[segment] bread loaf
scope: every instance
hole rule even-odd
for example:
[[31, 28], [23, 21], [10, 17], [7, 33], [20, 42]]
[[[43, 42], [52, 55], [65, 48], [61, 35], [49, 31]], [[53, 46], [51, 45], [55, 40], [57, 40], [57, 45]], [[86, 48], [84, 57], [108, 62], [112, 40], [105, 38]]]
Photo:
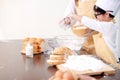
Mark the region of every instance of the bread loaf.
[[71, 49], [67, 47], [62, 46], [60, 47], [56, 47], [52, 53], [53, 54], [70, 54], [68, 55], [72, 54], [72, 50]]
[[33, 46], [33, 54], [37, 54], [42, 52], [42, 48], [41, 44], [45, 42], [46, 41], [42, 38], [36, 38], [34, 37], [30, 38], [28, 37], [24, 39], [22, 43], [22, 52], [24, 55], [26, 51], [26, 47], [28, 43], [32, 44], [30, 45]]
[[56, 47], [52, 53], [51, 54], [48, 60], [47, 61], [48, 64], [53, 65], [57, 65], [65, 63], [67, 57], [72, 54], [72, 50], [67, 47], [62, 46], [60, 47]]

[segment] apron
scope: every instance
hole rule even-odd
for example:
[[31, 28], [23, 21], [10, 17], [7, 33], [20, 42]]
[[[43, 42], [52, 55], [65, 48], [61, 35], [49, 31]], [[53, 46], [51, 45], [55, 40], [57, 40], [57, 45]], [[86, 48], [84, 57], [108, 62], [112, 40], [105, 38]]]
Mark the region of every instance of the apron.
[[[87, 36], [86, 40], [83, 44], [82, 49], [81, 47], [80, 54], [84, 53], [83, 54], [87, 53], [85, 54], [95, 54], [96, 52], [95, 53], [94, 42], [92, 36], [93, 35], [98, 33], [99, 32], [89, 29], [89, 28], [84, 30], [84, 31], [78, 29], [77, 31], [77, 27], [80, 27], [82, 26], [81, 23], [79, 26], [78, 24], [76, 28], [76, 26], [73, 26], [72, 28], [72, 32], [79, 37], [83, 36], [87, 34]], [[75, 6], [77, 14], [82, 16], [86, 16], [92, 18], [92, 19], [96, 19], [94, 15], [94, 11], [93, 8], [96, 1], [97, 0], [75, 0], [75, 2], [76, 8]], [[85, 27], [86, 27], [88, 26], [83, 26]]]
[[115, 67], [120, 69], [120, 64], [118, 64], [113, 52], [112, 52], [105, 42], [103, 36], [102, 38], [102, 34], [100, 32], [99, 34], [93, 35], [94, 45], [95, 45], [96, 55], [102, 59], [104, 61], [109, 64], [110, 64]]
[[96, 19], [94, 15], [94, 11], [93, 8], [96, 1], [97, 0], [75, 0], [75, 2], [76, 8], [75, 6], [77, 14], [82, 16], [86, 16], [91, 18]]
[[90, 54], [95, 55], [96, 53], [94, 45], [93, 36], [94, 35], [99, 33], [99, 32], [92, 30], [94, 31], [91, 31], [87, 37], [85, 42], [84, 42], [80, 51], [81, 54]]

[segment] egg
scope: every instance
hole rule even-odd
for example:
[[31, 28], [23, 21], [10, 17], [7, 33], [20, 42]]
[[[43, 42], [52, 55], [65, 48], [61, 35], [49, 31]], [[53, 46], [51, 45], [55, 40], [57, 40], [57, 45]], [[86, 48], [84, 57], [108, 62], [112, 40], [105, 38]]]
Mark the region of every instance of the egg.
[[65, 73], [64, 71], [63, 80], [74, 80], [74, 78], [71, 72], [67, 71]]
[[59, 77], [57, 77], [53, 79], [56, 80], [64, 80]]
[[58, 70], [57, 72], [56, 70], [55, 77], [60, 78], [62, 79], [63, 77], [64, 72], [63, 72], [60, 70]]

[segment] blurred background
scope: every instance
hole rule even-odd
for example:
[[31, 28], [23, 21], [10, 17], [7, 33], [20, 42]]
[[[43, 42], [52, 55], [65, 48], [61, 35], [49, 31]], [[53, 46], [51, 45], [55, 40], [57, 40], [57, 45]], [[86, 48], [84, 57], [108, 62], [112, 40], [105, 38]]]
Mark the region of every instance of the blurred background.
[[[63, 16], [64, 16], [64, 12], [66, 8], [69, 1], [70, 0], [0, 0], [0, 40], [18, 39], [22, 39], [26, 37], [46, 37], [44, 38], [52, 37], [60, 35], [68, 35], [72, 34], [70, 30], [71, 29], [66, 30], [66, 31], [60, 28], [58, 24], [58, 23]], [[119, 50], [120, 48], [120, 28], [119, 26], [118, 31], [117, 43]], [[120, 26], [120, 10], [119, 12], [115, 19], [116, 19], [117, 25]]]
[[63, 16], [64, 16], [64, 12], [66, 8], [69, 1], [70, 0], [0, 0], [0, 39], [21, 39], [27, 37], [50, 37], [63, 34], [69, 34], [70, 32], [69, 30], [67, 31], [62, 30], [59, 26], [58, 23]]

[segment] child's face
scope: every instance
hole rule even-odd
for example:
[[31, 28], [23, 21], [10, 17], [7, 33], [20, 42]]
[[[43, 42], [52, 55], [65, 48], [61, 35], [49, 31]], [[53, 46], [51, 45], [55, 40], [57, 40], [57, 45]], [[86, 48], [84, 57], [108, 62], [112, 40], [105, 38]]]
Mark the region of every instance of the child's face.
[[103, 14], [99, 13], [96, 12], [95, 15], [96, 19], [100, 21], [103, 21]]
[[103, 21], [110, 21], [109, 13], [106, 11], [95, 5], [93, 9], [94, 9], [95, 15], [95, 17], [98, 19], [96, 20]]
[[107, 13], [103, 14], [95, 12], [95, 16], [97, 20], [102, 21], [108, 21], [109, 17], [108, 19], [109, 14], [105, 14]]

